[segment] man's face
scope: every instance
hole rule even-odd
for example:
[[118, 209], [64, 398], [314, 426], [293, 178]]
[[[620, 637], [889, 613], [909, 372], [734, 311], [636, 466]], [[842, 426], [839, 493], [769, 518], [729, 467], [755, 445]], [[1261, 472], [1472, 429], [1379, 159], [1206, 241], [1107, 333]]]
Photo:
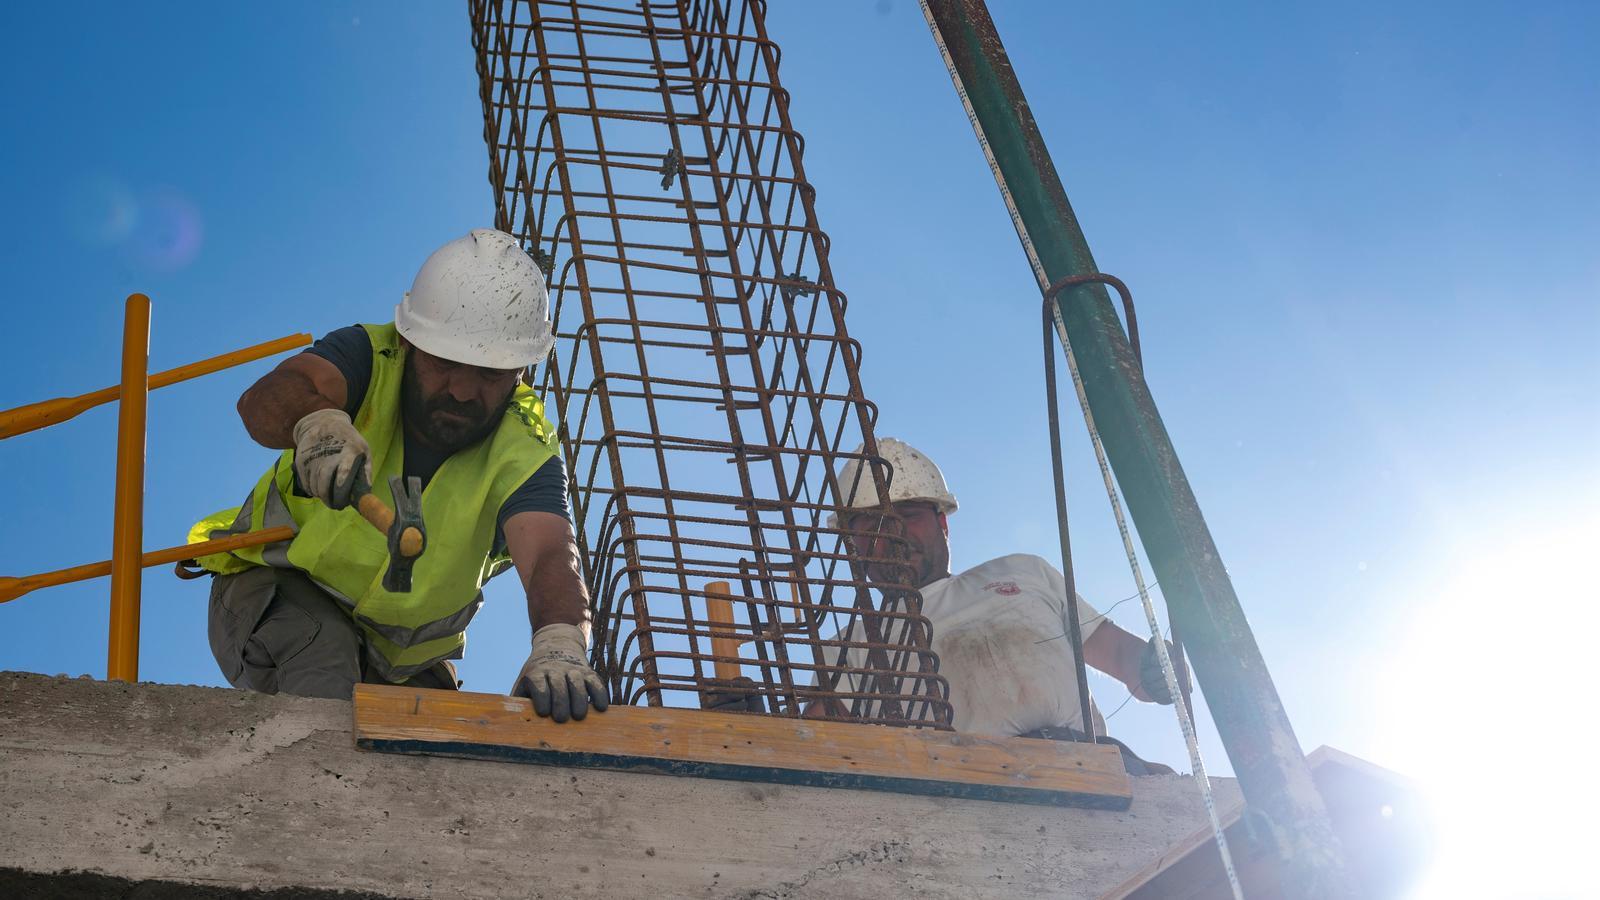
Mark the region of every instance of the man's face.
[[[905, 577], [905, 569], [910, 568], [913, 586], [921, 588], [950, 574], [947, 518], [931, 503], [923, 501], [902, 501], [892, 505], [900, 517], [899, 523], [875, 510], [864, 510], [853, 513], [845, 521], [848, 530], [865, 533], [860, 537], [846, 537], [852, 547], [864, 556], [884, 561], [867, 563], [868, 578], [875, 582], [898, 582]], [[901, 531], [903, 522], [903, 532], [900, 536], [906, 555], [904, 563], [893, 562], [900, 551], [900, 543], [892, 537]]]
[[476, 443], [494, 430], [515, 387], [520, 370], [491, 369], [458, 363], [429, 354], [410, 344], [402, 380], [402, 413], [406, 426], [415, 437], [434, 450], [453, 453]]

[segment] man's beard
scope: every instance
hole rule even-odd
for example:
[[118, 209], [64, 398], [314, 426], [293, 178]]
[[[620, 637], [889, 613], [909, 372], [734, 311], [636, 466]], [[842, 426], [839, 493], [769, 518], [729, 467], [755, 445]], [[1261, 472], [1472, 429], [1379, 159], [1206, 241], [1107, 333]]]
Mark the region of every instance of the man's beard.
[[[504, 402], [488, 409], [476, 401], [464, 403], [456, 401], [446, 393], [430, 399], [423, 396], [416, 382], [411, 362], [409, 359], [404, 368], [401, 399], [403, 420], [426, 444], [437, 451], [453, 454], [480, 441], [494, 431], [503, 412]], [[440, 414], [456, 412], [461, 418]]]
[[[907, 542], [903, 550], [904, 558], [894, 561], [869, 564], [868, 573], [869, 579], [875, 582], [905, 584], [915, 589], [919, 589], [937, 578], [948, 568], [948, 556], [943, 547], [929, 547], [902, 537]], [[891, 548], [890, 554], [896, 552]]]

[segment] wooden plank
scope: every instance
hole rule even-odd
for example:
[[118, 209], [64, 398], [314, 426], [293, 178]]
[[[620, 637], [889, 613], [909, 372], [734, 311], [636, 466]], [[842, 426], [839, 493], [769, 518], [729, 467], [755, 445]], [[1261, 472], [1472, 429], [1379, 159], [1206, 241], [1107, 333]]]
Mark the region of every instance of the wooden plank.
[[1116, 810], [1129, 808], [1132, 787], [1116, 747], [1020, 738], [1000, 738], [926, 730], [672, 708], [624, 706], [561, 725], [534, 715], [529, 700], [509, 696], [358, 684], [354, 697], [355, 741], [359, 748], [383, 752], [437, 755], [812, 786], [835, 787], [1014, 802]]

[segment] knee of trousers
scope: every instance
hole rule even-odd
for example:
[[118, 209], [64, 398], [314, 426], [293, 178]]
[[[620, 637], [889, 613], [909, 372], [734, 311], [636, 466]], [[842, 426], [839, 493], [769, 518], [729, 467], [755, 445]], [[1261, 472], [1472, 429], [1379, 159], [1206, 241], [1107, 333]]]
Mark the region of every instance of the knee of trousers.
[[230, 685], [255, 691], [348, 699], [360, 676], [361, 637], [353, 622], [335, 600], [301, 573], [263, 568], [230, 576], [217, 576], [213, 585], [208, 633], [213, 653]]

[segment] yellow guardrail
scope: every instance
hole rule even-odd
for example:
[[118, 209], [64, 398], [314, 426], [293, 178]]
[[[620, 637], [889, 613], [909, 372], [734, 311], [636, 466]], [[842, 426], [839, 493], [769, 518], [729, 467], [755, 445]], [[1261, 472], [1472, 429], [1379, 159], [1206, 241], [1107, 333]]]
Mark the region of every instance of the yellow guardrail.
[[[211, 554], [227, 552], [261, 544], [287, 540], [293, 537], [294, 529], [288, 525], [143, 553], [140, 564], [144, 567], [173, 564]], [[0, 576], [0, 603], [9, 602], [37, 589], [104, 576], [113, 573], [113, 560], [102, 561], [28, 576], [12, 577]]]
[[142, 540], [147, 404], [149, 391], [220, 371], [310, 344], [312, 336], [302, 332], [151, 375], [148, 371], [151, 300], [138, 292], [126, 299], [120, 384], [74, 397], [56, 398], [0, 412], [0, 440], [67, 421], [87, 410], [115, 400], [119, 405], [112, 559], [23, 577], [0, 577], [0, 604], [40, 588], [108, 575], [112, 576], [107, 676], [108, 680], [137, 681], [140, 608], [140, 570], [145, 567], [172, 563], [202, 555], [280, 541], [292, 536], [292, 529], [281, 527], [143, 553]]

